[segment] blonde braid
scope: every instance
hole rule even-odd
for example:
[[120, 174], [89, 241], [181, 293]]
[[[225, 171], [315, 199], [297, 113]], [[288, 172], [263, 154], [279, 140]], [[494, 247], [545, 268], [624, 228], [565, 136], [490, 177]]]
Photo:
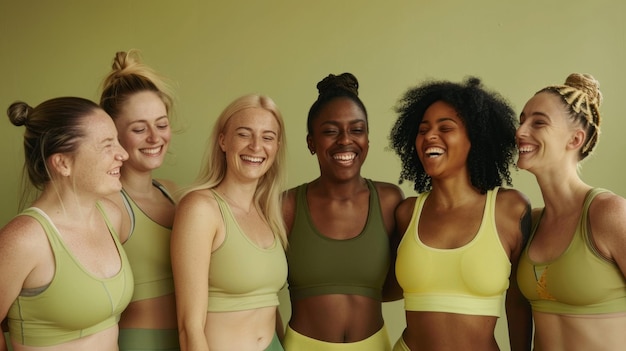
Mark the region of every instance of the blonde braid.
[[599, 83], [593, 76], [586, 74], [573, 73], [569, 75], [563, 85], [550, 86], [541, 90], [544, 91], [552, 91], [560, 95], [571, 110], [576, 119], [580, 119], [584, 126], [588, 128], [589, 135], [585, 144], [581, 149], [582, 159], [590, 154], [597, 143], [599, 138], [601, 117], [600, 118], [599, 108], [602, 101], [602, 95], [599, 89]]

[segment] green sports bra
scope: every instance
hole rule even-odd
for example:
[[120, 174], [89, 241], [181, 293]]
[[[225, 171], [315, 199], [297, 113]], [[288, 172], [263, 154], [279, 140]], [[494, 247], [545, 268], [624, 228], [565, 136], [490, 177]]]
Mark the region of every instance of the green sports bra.
[[[132, 223], [131, 235], [123, 245], [133, 271], [135, 285], [132, 301], [142, 300], [172, 294], [174, 290], [170, 253], [171, 228], [165, 227], [155, 222], [143, 212], [126, 192], [122, 189], [122, 195], [128, 210]], [[153, 185], [159, 189], [171, 201], [171, 196], [161, 184], [153, 180]]]
[[52, 281], [41, 293], [33, 296], [19, 296], [10, 307], [8, 313], [8, 322], [11, 339], [24, 345], [41, 347], [60, 344], [102, 331], [117, 324], [120, 315], [130, 301], [133, 291], [133, 278], [127, 258], [114, 230], [109, 222], [103, 209], [97, 205], [108, 227], [121, 259], [121, 270], [111, 278], [99, 278], [87, 271], [65, 245], [52, 221], [44, 212], [37, 208], [28, 208], [20, 214], [32, 217], [41, 224], [48, 238], [55, 260], [55, 272]]
[[330, 294], [360, 295], [380, 301], [382, 297], [382, 290], [390, 264], [390, 253], [389, 238], [385, 228], [376, 187], [371, 180], [365, 179], [370, 192], [367, 222], [361, 232], [354, 238], [343, 240], [332, 239], [322, 234], [315, 228], [306, 199], [307, 183], [299, 186], [296, 193], [296, 210], [293, 227], [289, 236], [289, 245], [287, 251], [289, 270], [288, 282], [291, 298], [297, 300], [314, 296]]
[[561, 314], [596, 314], [620, 312], [626, 312], [626, 281], [620, 270], [615, 263], [606, 259], [598, 253], [591, 239], [588, 215], [589, 206], [596, 195], [608, 191], [598, 188], [590, 190], [584, 201], [582, 214], [571, 242], [565, 251], [555, 260], [548, 262], [535, 262], [530, 259], [528, 251], [541, 218], [534, 224], [531, 237], [527, 246], [521, 256], [517, 274], [518, 284], [523, 294], [530, 302], [534, 311]]
[[284, 249], [280, 243], [280, 239], [275, 235], [273, 245], [267, 249], [259, 247], [243, 232], [237, 223], [228, 204], [217, 192], [212, 190], [221, 212], [224, 221], [226, 234], [224, 241], [211, 255], [211, 260], [209, 270], [208, 312], [224, 312], [246, 310], [279, 305], [278, 292], [285, 284], [287, 273], [287, 266]]

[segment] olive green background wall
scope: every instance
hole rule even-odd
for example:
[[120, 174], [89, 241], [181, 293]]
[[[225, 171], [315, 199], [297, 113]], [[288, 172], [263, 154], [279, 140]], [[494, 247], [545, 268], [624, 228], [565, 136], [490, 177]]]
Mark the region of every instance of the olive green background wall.
[[[582, 175], [590, 184], [606, 187], [624, 196], [626, 185], [623, 181], [626, 121], [624, 111], [626, 44], [626, 2], [605, 0], [588, 1], [572, 0], [474, 0], [377, 1], [355, 0], [282, 1], [118, 0], [0, 0], [0, 107], [4, 109], [17, 98], [34, 105], [54, 96], [75, 95], [97, 100], [98, 88], [117, 50], [141, 49], [145, 62], [173, 80], [177, 93], [177, 126], [180, 132], [174, 136], [170, 156], [158, 175], [185, 185], [193, 180], [199, 168], [207, 136], [217, 115], [231, 100], [246, 93], [261, 92], [274, 98], [285, 116], [288, 139], [289, 185], [294, 186], [318, 176], [317, 160], [307, 152], [305, 141], [305, 115], [317, 95], [315, 84], [328, 73], [352, 72], [361, 80], [360, 94], [368, 109], [370, 121], [370, 152], [362, 173], [372, 179], [397, 182], [400, 161], [387, 148], [387, 136], [394, 119], [393, 106], [406, 89], [428, 78], [460, 80], [470, 74], [482, 78], [485, 85], [505, 95], [519, 112], [533, 92], [546, 85], [561, 83], [570, 72], [592, 73], [600, 82], [605, 97], [601, 140], [594, 156], [583, 164]], [[0, 147], [3, 156], [0, 171], [0, 226], [16, 214], [23, 157], [21, 144], [23, 129], [12, 126], [4, 116], [0, 120]], [[402, 301], [385, 304], [385, 317], [392, 340], [396, 340], [404, 326]], [[514, 174], [514, 185], [527, 194], [535, 206], [543, 204], [533, 176], [521, 171]], [[504, 317], [498, 325], [497, 337], [504, 350], [508, 349]], [[283, 294], [282, 314], [287, 320], [289, 312], [287, 294]], [[401, 185], [407, 196], [414, 195], [411, 184]]]

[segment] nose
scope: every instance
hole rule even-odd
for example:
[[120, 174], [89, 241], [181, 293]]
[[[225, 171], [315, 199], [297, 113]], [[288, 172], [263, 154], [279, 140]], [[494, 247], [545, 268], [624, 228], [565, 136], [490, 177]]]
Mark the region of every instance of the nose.
[[260, 135], [259, 137], [252, 137], [248, 146], [251, 150], [257, 150], [261, 144], [261, 139]]
[[118, 152], [115, 156], [115, 160], [116, 159], [120, 161], [125, 161], [129, 158], [129, 154], [126, 151], [122, 146], [118, 144], [118, 148], [119, 148]]
[[147, 141], [151, 143], [155, 143], [159, 141], [159, 134], [155, 127], [153, 126], [149, 126], [148, 129]]
[[516, 132], [516, 138], [518, 138], [529, 135], [528, 134], [528, 129], [524, 123], [521, 123], [517, 129]]
[[351, 139], [348, 131], [344, 131], [340, 132], [337, 138], [337, 143], [341, 145], [347, 145], [352, 143], [352, 139]]

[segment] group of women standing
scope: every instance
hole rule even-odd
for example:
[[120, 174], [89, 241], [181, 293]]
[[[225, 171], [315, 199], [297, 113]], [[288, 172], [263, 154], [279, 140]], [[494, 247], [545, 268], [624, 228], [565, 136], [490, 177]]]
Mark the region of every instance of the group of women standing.
[[[493, 332], [505, 305], [511, 350], [530, 350], [533, 334], [535, 350], [619, 350], [626, 342], [623, 329], [626, 325], [626, 199], [584, 183], [578, 175], [578, 164], [593, 151], [600, 132], [600, 94], [597, 81], [588, 75], [572, 74], [564, 84], [543, 88], [528, 101], [519, 118], [503, 97], [484, 88], [476, 77], [461, 83], [433, 81], [408, 90], [397, 106], [398, 118], [390, 134], [391, 146], [403, 162], [400, 179], [414, 182], [417, 196], [405, 199], [399, 186], [366, 178], [360, 174], [369, 149], [367, 110], [358, 95], [358, 80], [351, 74], [329, 75], [317, 84], [319, 93], [308, 114], [306, 144], [319, 163], [319, 177], [286, 191], [286, 138], [283, 118], [276, 104], [267, 96], [253, 94], [240, 97], [226, 107], [214, 125], [201, 172], [193, 185], [179, 189], [171, 181], [154, 179], [153, 172], [162, 165], [171, 139], [172, 95], [166, 83], [131, 51], [116, 53], [111, 73], [105, 79], [100, 105], [81, 98], [56, 98], [33, 107], [18, 101], [7, 110], [12, 124], [24, 126], [25, 171], [40, 195], [0, 231], [0, 319], [8, 319], [8, 343], [15, 351], [132, 350], [291, 351], [499, 350]], [[517, 166], [536, 175], [546, 207], [532, 211], [525, 195], [509, 187], [517, 155]], [[407, 328], [392, 348], [382, 314], [382, 302], [404, 298]], [[278, 293], [288, 282], [292, 313], [285, 326], [278, 313]], [[0, 339], [0, 350], [6, 350], [5, 340]]]

